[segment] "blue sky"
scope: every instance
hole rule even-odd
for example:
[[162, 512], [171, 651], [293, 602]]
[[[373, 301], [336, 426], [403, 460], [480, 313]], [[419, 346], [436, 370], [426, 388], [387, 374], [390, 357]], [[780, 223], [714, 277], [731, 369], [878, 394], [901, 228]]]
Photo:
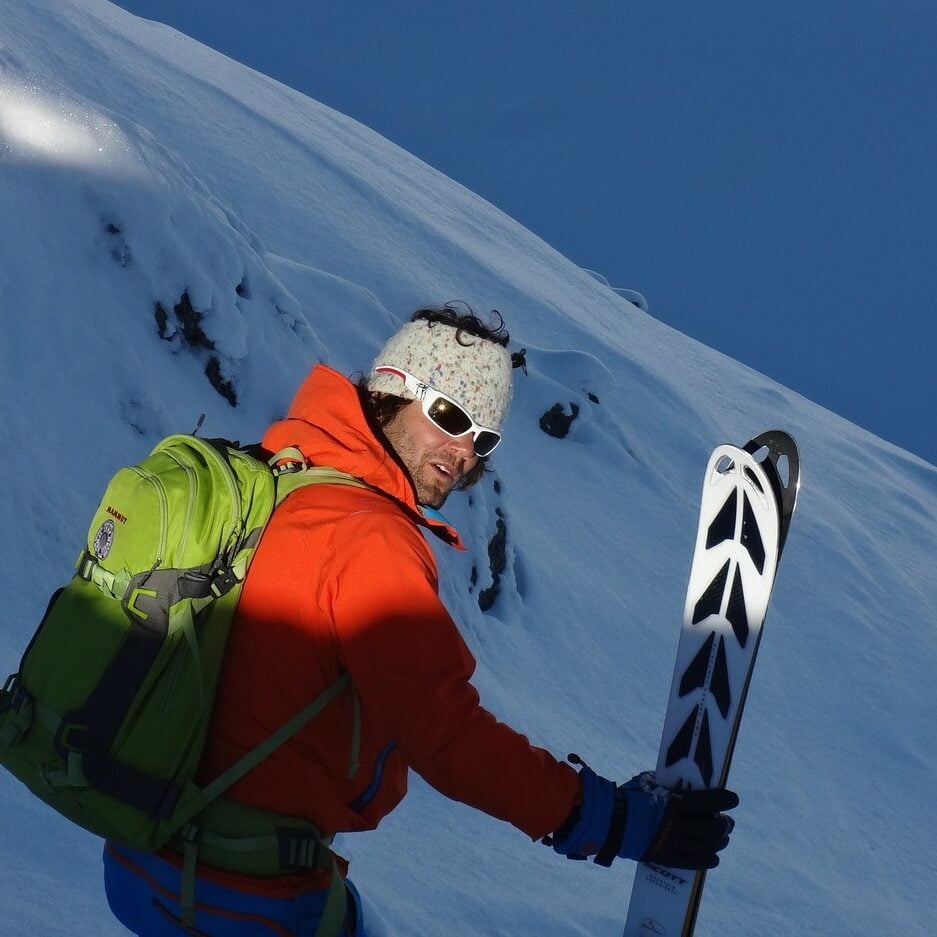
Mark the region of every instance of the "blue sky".
[[493, 202], [575, 261], [647, 296], [652, 314], [882, 436], [937, 463], [937, 437], [931, 421], [937, 390], [934, 256], [937, 251], [937, 7], [924, 1], [645, 3], [422, 0], [400, 3], [221, 0], [122, 0], [121, 7], [163, 21], [361, 121]]

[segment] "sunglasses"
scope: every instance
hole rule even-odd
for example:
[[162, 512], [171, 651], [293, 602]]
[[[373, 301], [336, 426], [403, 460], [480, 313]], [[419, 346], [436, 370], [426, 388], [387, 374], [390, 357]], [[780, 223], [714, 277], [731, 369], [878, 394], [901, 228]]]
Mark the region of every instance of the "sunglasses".
[[379, 373], [387, 373], [402, 379], [406, 389], [412, 393], [421, 405], [423, 414], [438, 428], [451, 437], [459, 437], [470, 431], [473, 436], [475, 454], [480, 457], [488, 457], [499, 444], [502, 438], [500, 433], [477, 424], [462, 407], [451, 398], [410, 374], [395, 367], [380, 364], [374, 370]]

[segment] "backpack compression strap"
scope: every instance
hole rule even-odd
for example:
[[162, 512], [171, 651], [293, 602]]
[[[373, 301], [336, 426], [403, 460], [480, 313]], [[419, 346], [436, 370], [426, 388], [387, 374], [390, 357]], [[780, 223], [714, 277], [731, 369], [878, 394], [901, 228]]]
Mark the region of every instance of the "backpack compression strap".
[[279, 451], [268, 462], [276, 478], [276, 504], [278, 505], [290, 494], [299, 488], [312, 484], [335, 484], [361, 488], [373, 491], [380, 491], [356, 477], [331, 467], [308, 464], [305, 457], [299, 449], [292, 447]]

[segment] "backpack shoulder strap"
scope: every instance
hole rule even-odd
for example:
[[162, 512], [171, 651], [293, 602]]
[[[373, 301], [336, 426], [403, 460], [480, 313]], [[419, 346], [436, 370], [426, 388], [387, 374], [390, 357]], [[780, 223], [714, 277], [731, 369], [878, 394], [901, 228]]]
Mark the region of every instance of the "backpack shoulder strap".
[[[351, 678], [346, 672], [329, 686], [314, 700], [298, 712], [269, 736], [244, 755], [219, 776], [200, 790], [193, 789], [188, 795], [188, 802], [182, 805], [173, 817], [174, 825], [182, 826], [190, 821], [209, 804], [286, 742], [323, 710], [344, 691], [351, 687]], [[356, 750], [352, 757], [357, 760]]]
[[281, 450], [268, 460], [276, 480], [276, 504], [278, 505], [290, 494], [299, 488], [314, 484], [338, 484], [376, 491], [378, 490], [356, 477], [329, 466], [309, 465], [300, 450], [291, 447]]

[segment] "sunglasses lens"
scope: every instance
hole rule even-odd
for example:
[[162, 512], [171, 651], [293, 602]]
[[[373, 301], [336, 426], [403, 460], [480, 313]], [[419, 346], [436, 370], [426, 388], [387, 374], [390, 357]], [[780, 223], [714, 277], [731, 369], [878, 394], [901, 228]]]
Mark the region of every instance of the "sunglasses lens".
[[489, 455], [500, 442], [501, 436], [497, 433], [489, 431], [483, 431], [479, 433], [474, 446], [476, 454], [481, 457]]
[[459, 407], [450, 401], [440, 397], [435, 400], [431, 405], [428, 412], [430, 419], [445, 432], [454, 436], [461, 436], [472, 428], [472, 422], [468, 415]]

